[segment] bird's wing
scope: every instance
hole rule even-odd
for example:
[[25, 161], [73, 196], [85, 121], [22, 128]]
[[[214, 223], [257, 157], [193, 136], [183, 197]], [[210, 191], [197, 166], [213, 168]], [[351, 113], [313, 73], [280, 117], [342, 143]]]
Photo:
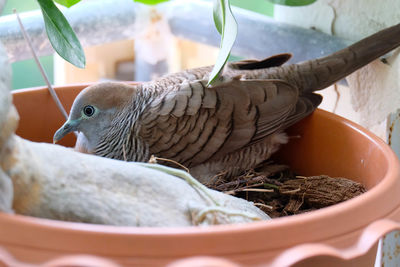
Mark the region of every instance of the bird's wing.
[[[294, 121], [305, 116], [304, 112], [314, 110], [315, 106], [304, 108], [311, 105], [307, 103], [299, 104], [298, 90], [286, 82], [279, 80], [235, 80], [210, 88], [205, 87], [206, 81], [195, 81], [183, 83], [177, 90], [173, 90], [152, 102], [140, 119], [140, 136], [149, 146], [151, 153], [166, 158], [173, 159], [187, 166], [193, 166], [212, 158], [218, 158], [274, 133], [285, 125], [287, 120]], [[302, 114], [295, 113], [296, 109]]]
[[[244, 60], [233, 62], [228, 63], [226, 68], [223, 72], [228, 76], [235, 76], [240, 75], [240, 73], [244, 71], [266, 69], [272, 67], [277, 67], [282, 65], [288, 61], [292, 57], [291, 54], [284, 53], [272, 56], [262, 60]], [[160, 83], [166, 86], [171, 86], [178, 85], [182, 83], [182, 81], [191, 81], [203, 79], [207, 79], [209, 74], [211, 71], [213, 66], [206, 66], [208, 67], [203, 67], [185, 70], [180, 72], [168, 74], [156, 80], [156, 82]]]

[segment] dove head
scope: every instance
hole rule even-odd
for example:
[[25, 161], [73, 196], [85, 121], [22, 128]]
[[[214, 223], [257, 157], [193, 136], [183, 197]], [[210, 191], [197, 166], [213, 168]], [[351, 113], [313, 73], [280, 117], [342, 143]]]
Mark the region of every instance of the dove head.
[[107, 82], [90, 86], [81, 91], [75, 99], [71, 108], [70, 114], [68, 119], [62, 127], [58, 129], [53, 138], [54, 143], [60, 140], [69, 133], [76, 131], [80, 132], [78, 140], [85, 143], [79, 145], [86, 148], [87, 152], [89, 152], [95, 148], [103, 134], [110, 130], [114, 123], [115, 125], [115, 120], [123, 111], [132, 100], [137, 91], [136, 86], [113, 82]]

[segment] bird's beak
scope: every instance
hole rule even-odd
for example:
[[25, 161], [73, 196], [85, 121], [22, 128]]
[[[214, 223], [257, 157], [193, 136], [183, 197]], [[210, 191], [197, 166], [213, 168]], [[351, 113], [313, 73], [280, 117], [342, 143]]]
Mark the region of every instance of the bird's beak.
[[77, 128], [80, 122], [80, 120], [79, 119], [75, 120], [72, 120], [68, 119], [61, 128], [59, 128], [56, 132], [53, 137], [53, 143], [55, 143], [59, 141], [66, 135], [71, 132], [76, 131]]

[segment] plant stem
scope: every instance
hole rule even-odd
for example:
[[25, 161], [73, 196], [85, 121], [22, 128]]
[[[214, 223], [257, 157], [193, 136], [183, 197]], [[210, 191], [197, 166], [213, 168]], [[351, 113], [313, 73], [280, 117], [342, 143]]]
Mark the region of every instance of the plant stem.
[[[48, 87], [49, 92], [56, 104], [58, 108], [61, 112], [65, 118], [67, 121], [68, 119], [68, 115], [57, 95], [55, 91], [50, 83], [48, 78], [41, 64], [33, 47], [32, 43], [27, 34], [20, 18], [18, 13], [17, 13], [16, 9], [13, 9], [13, 13], [15, 14], [24, 38], [28, 44], [34, 59], [46, 83]], [[76, 132], [75, 135], [77, 135]]]
[[188, 173], [182, 170], [177, 169], [157, 164], [149, 163], [143, 163], [137, 162], [138, 165], [148, 168], [155, 169], [162, 172], [179, 177], [183, 179], [190, 185], [193, 187], [195, 187], [200, 190], [213, 202], [216, 206], [220, 206], [219, 204], [214, 198], [208, 191], [209, 189], [198, 181]]

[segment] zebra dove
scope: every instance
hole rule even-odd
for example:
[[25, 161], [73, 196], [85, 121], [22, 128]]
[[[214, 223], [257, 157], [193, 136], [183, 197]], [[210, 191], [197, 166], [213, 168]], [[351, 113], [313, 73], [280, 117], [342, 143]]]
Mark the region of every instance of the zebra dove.
[[284, 132], [286, 128], [312, 113], [321, 102], [322, 97], [312, 92], [325, 88], [400, 45], [400, 24], [381, 31], [329, 56], [296, 64], [283, 64], [290, 58], [290, 54], [280, 54], [260, 61], [248, 60], [230, 63], [226, 66], [221, 84], [210, 87], [206, 86], [211, 67], [203, 67], [168, 75], [154, 81], [131, 85], [111, 82], [97, 84], [84, 89], [74, 101], [68, 120], [54, 135], [54, 141], [58, 141], [71, 131], [80, 131], [75, 149], [80, 151], [110, 158], [132, 161], [148, 161], [151, 155], [174, 160], [190, 168], [192, 175], [204, 183], [210, 182], [211, 177], [221, 172], [232, 175], [255, 166], [268, 158], [279, 149], [280, 145], [289, 142]]

